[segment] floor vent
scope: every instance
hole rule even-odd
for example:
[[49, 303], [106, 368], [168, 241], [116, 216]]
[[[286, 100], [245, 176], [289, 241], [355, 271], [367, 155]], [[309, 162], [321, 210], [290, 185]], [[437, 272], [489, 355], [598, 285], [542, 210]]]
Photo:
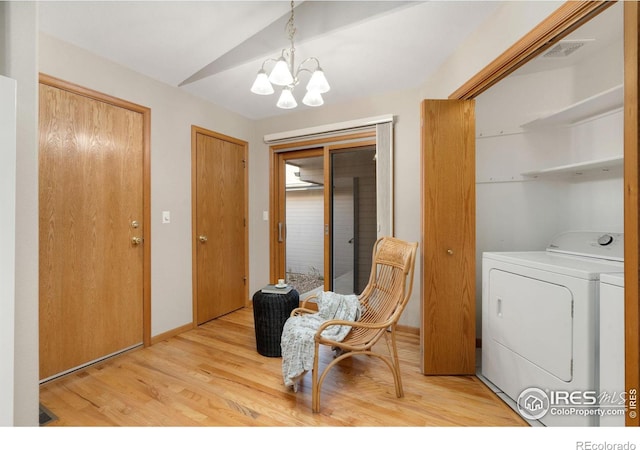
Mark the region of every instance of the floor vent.
[[44, 426], [56, 420], [57, 420], [57, 416], [56, 416], [47, 408], [40, 404], [39, 407], [39, 424], [40, 426]]

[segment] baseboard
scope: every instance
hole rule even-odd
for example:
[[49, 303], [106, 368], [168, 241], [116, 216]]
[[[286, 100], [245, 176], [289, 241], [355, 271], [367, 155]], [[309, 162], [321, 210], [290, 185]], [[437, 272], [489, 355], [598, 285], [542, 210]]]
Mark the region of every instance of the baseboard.
[[173, 329], [152, 337], [151, 340], [151, 345], [153, 345], [164, 340], [168, 339], [177, 335], [195, 328], [194, 323], [189, 323], [180, 327]]
[[399, 332], [408, 333], [406, 334], [420, 335], [420, 330], [418, 327], [414, 327], [402, 325], [397, 325], [395, 329]]

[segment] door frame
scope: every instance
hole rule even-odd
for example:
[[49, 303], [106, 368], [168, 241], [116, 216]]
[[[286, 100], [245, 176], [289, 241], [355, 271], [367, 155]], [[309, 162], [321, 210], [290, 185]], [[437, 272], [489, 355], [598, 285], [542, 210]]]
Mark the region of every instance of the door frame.
[[206, 136], [236, 144], [243, 147], [244, 177], [244, 193], [243, 197], [244, 231], [244, 270], [245, 274], [244, 295], [244, 305], [249, 307], [249, 246], [248, 215], [248, 142], [243, 140], [216, 132], [194, 125], [191, 126], [191, 189], [192, 223], [191, 241], [192, 247], [192, 325], [195, 329], [198, 325], [197, 311], [198, 313], [198, 287], [197, 278], [198, 274], [197, 265], [197, 248], [196, 244], [197, 238], [197, 135], [202, 134]]
[[[285, 174], [279, 169], [279, 154], [297, 151], [314, 151], [319, 157], [321, 148], [324, 161], [324, 179], [325, 187], [330, 185], [330, 153], [351, 150], [355, 148], [376, 145], [376, 129], [344, 135], [296, 141], [270, 146], [270, 199], [269, 214], [270, 230], [269, 234], [270, 254], [270, 283], [275, 283], [277, 279], [285, 277], [281, 272], [284, 265], [285, 257], [285, 247], [279, 243], [279, 233], [278, 224], [281, 218], [285, 216], [284, 204], [281, 200]], [[331, 249], [325, 237], [324, 248], [324, 261], [325, 289], [331, 288], [327, 284], [327, 276], [330, 272]], [[331, 190], [325, 189], [324, 198], [324, 224], [331, 226], [331, 218], [329, 205]]]
[[142, 230], [143, 246], [143, 296], [142, 301], [143, 315], [143, 346], [147, 347], [152, 344], [151, 337], [151, 208], [150, 204], [151, 184], [150, 145], [151, 109], [125, 100], [102, 93], [40, 72], [39, 79], [40, 83], [108, 104], [142, 114], [143, 122], [143, 221], [144, 225]]
[[[638, 2], [624, 2], [624, 223], [625, 241], [624, 245], [625, 267], [625, 392], [637, 392], [640, 387], [640, 303], [638, 299], [640, 288], [638, 265], [640, 258], [640, 223], [639, 218], [640, 208], [638, 194], [640, 188], [638, 151], [640, 138], [638, 90], [640, 82], [638, 53], [640, 45], [640, 9]], [[567, 1], [538, 25], [450, 95], [449, 99], [472, 99], [486, 90], [584, 24], [614, 4], [616, 1]], [[640, 418], [637, 414], [632, 418], [628, 413], [625, 417], [625, 426], [640, 426]]]

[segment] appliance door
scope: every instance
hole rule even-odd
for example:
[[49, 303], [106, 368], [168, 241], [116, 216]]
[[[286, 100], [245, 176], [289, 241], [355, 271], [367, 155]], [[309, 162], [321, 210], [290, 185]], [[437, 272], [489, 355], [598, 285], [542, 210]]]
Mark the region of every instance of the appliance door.
[[572, 343], [573, 329], [573, 294], [566, 286], [493, 268], [489, 274], [489, 295], [488, 304], [489, 338], [497, 344], [520, 356], [561, 381], [570, 382], [573, 377], [572, 369], [573, 349]]

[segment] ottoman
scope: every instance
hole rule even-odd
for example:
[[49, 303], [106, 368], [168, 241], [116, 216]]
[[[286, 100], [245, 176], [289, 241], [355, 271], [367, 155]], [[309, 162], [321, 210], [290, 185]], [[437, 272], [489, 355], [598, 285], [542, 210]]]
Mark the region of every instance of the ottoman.
[[261, 355], [271, 357], [281, 357], [281, 337], [284, 325], [293, 310], [299, 306], [299, 293], [293, 289], [286, 294], [272, 293], [265, 293], [260, 290], [255, 293], [253, 297], [253, 304], [254, 324], [257, 350]]

